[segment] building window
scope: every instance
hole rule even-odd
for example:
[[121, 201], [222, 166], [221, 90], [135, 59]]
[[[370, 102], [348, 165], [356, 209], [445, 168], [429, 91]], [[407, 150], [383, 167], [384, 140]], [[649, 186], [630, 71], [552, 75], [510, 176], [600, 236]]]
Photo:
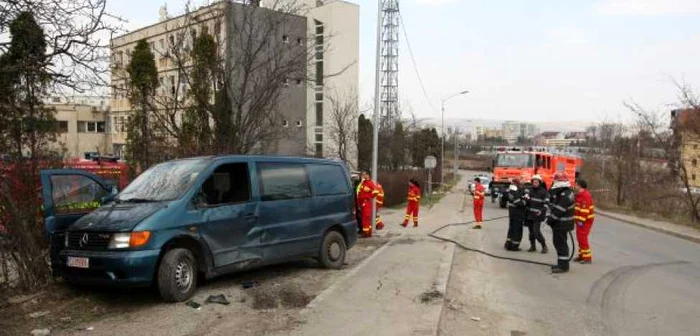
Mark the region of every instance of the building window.
[[175, 78], [172, 74], [170, 77], [170, 85], [171, 95], [175, 96], [176, 92]]
[[318, 61], [316, 64], [316, 85], [318, 86], [322, 86], [323, 84], [323, 61]]
[[201, 35], [208, 35], [209, 33], [209, 29], [208, 25], [204, 24], [201, 28], [201, 33], [202, 31]]
[[297, 120], [296, 126], [298, 127], [302, 127], [302, 122], [300, 119], [298, 122]]
[[323, 103], [321, 102], [316, 102], [315, 106], [316, 118], [316, 126], [323, 126]]
[[297, 38], [297, 44], [300, 46], [304, 45], [303, 44], [303, 39], [301, 38]]
[[284, 43], [289, 43], [289, 36], [287, 35], [283, 35], [282, 39]]
[[302, 80], [300, 79], [296, 79], [296, 83], [297, 85], [301, 85], [302, 84]]
[[58, 132], [61, 133], [68, 133], [68, 121], [58, 121]]
[[697, 159], [693, 159], [692, 161], [692, 165], [693, 167], [697, 167], [698, 161]]
[[283, 82], [285, 86], [289, 86], [289, 79], [287, 78], [286, 77], [283, 81]]
[[284, 120], [282, 124], [282, 126], [286, 128], [287, 126], [288, 128], [289, 124], [288, 120]]
[[105, 122], [83, 121], [78, 121], [78, 132], [81, 133], [104, 133], [105, 131]]
[[692, 180], [695, 181], [696, 179], [696, 175], [694, 174], [692, 174]]
[[318, 92], [316, 93], [315, 94], [315, 101], [318, 102], [323, 100], [323, 94], [322, 92]]
[[316, 142], [323, 142], [323, 134], [319, 133], [320, 134], [316, 134], [315, 137]]
[[319, 143], [315, 144], [315, 156], [318, 158], [322, 158], [323, 156], [323, 145], [322, 143]]
[[217, 36], [220, 35], [221, 29], [221, 22], [219, 22], [217, 21], [214, 26], [215, 33]]
[[175, 40], [173, 35], [170, 35], [169, 38], [169, 42], [171, 46], [174, 46], [175, 44]]

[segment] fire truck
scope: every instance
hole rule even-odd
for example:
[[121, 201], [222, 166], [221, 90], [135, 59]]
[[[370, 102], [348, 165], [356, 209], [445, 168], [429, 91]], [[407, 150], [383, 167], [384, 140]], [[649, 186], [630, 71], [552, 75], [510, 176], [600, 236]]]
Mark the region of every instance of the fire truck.
[[552, 184], [553, 175], [557, 172], [561, 171], [566, 172], [572, 185], [579, 176], [583, 165], [583, 161], [581, 157], [572, 153], [550, 151], [545, 148], [522, 148], [515, 147], [511, 148], [500, 148], [493, 162], [493, 190], [499, 194], [499, 203], [502, 209], [506, 207], [506, 200], [503, 196], [513, 178], [518, 178], [525, 183], [529, 184], [533, 175], [537, 174], [541, 176], [548, 189]]

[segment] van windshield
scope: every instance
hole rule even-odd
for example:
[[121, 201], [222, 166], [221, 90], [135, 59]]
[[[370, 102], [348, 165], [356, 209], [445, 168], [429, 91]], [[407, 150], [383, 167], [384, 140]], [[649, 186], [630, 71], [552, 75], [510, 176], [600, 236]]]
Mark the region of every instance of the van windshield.
[[497, 158], [496, 165], [498, 167], [528, 168], [533, 168], [533, 154], [499, 154]]
[[122, 191], [116, 200], [119, 202], [152, 202], [173, 200], [181, 197], [192, 185], [196, 180], [199, 174], [210, 164], [210, 160], [204, 159], [188, 159], [161, 163], [147, 170], [139, 176]]

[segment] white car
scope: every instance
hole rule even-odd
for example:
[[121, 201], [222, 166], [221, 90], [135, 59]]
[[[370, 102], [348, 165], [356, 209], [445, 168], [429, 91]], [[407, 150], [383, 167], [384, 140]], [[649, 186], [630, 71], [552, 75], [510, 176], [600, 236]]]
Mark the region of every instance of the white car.
[[[478, 175], [474, 177], [479, 177], [481, 181], [481, 184], [484, 186], [485, 190], [485, 196], [489, 196], [491, 195], [491, 191], [488, 187], [489, 184], [491, 180], [489, 177], [485, 176], [480, 176]], [[474, 180], [470, 181], [468, 187], [469, 193], [473, 195], [475, 186], [475, 185], [473, 181]]]

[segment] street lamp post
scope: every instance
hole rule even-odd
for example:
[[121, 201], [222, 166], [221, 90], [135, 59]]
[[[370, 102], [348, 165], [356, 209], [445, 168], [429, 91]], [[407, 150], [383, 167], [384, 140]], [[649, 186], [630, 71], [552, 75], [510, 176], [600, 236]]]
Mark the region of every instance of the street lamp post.
[[466, 90], [454, 94], [447, 97], [442, 100], [442, 107], [441, 111], [442, 117], [442, 125], [441, 132], [442, 130], [441, 153], [441, 178], [440, 183], [442, 189], [444, 186], [444, 156], [445, 140], [446, 134], [444, 126], [445, 103], [451, 99], [456, 97], [462, 95], [469, 93], [470, 92]]

